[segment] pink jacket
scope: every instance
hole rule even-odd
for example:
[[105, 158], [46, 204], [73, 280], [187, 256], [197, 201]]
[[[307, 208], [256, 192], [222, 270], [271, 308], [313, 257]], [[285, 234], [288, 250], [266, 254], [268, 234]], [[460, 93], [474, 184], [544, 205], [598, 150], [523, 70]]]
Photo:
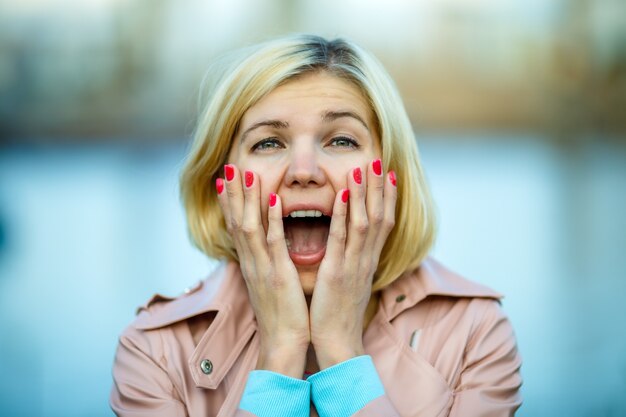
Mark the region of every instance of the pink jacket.
[[[481, 285], [468, 281], [429, 258], [414, 273], [408, 273], [383, 290], [377, 313], [364, 333], [365, 352], [371, 355], [387, 394], [358, 412], [357, 416], [512, 416], [521, 403], [519, 391], [522, 381], [519, 371], [521, 363], [512, 327], [499, 306], [500, 295]], [[110, 399], [113, 410], [120, 416], [176, 417], [181, 416], [224, 417], [235, 416], [249, 371], [255, 368], [258, 351], [254, 314], [250, 306], [246, 287], [237, 264], [231, 263], [221, 265], [209, 278], [176, 299], [155, 295], [140, 311], [135, 320], [121, 335], [113, 369], [114, 383]]]

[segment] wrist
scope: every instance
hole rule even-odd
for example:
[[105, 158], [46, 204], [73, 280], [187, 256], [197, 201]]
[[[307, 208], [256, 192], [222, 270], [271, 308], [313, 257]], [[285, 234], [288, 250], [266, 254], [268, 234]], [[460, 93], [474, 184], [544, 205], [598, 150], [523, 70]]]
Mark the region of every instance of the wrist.
[[361, 356], [365, 354], [364, 348], [362, 342], [349, 344], [318, 345], [314, 345], [316, 356], [320, 370], [323, 370], [330, 367], [358, 356]]
[[256, 369], [274, 372], [297, 379], [301, 379], [304, 373], [306, 361], [306, 349], [302, 349], [291, 347], [286, 347], [274, 348], [261, 346], [257, 362]]

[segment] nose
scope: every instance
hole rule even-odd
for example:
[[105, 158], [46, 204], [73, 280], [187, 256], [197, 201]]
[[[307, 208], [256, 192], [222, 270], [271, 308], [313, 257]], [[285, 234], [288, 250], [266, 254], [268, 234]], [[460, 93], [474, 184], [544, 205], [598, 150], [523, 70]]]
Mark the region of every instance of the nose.
[[285, 176], [285, 181], [286, 185], [290, 186], [313, 187], [323, 185], [326, 180], [326, 176], [320, 164], [320, 159], [318, 153], [314, 147], [304, 146], [297, 146], [291, 149], [289, 157], [289, 164]]

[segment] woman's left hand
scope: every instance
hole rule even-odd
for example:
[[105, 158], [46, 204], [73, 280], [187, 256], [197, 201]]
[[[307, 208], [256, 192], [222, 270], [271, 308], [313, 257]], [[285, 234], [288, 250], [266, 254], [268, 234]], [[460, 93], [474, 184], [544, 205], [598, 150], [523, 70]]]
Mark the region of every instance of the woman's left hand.
[[369, 164], [364, 176], [360, 167], [355, 168], [348, 175], [348, 189], [341, 190], [335, 198], [331, 223], [325, 256], [320, 265], [310, 307], [311, 342], [314, 347], [319, 367], [323, 369], [356, 356], [364, 354], [362, 338], [364, 315], [370, 298], [373, 276], [377, 269], [380, 255], [387, 238], [395, 223], [395, 209], [397, 194], [394, 172], [383, 175], [381, 164], [379, 160]]

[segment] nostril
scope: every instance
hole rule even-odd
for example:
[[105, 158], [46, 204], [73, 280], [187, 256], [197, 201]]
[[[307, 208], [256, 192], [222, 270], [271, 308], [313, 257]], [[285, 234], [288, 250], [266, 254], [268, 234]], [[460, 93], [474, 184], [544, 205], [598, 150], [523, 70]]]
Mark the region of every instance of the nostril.
[[325, 180], [325, 175], [323, 171], [319, 166], [316, 158], [306, 158], [308, 159], [303, 158], [293, 162], [286, 173], [286, 181], [289, 185], [310, 186], [316, 186], [324, 184]]

